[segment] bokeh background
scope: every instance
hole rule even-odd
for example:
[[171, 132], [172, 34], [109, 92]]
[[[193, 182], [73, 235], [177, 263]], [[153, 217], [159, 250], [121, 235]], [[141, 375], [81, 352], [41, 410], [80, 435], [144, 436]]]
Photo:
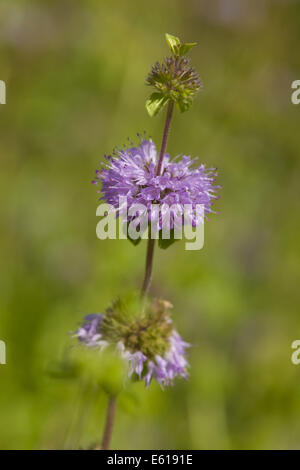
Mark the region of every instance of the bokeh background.
[[[300, 106], [291, 105], [291, 82], [300, 78], [300, 2], [295, 0], [157, 0], [147, 1], [59, 0], [0, 0], [0, 78], [7, 83], [7, 104], [0, 106], [1, 269], [0, 337], [7, 345], [7, 365], [0, 365], [0, 449], [38, 449], [85, 448], [100, 440], [107, 397], [102, 388], [87, 387], [83, 379], [51, 373], [70, 347], [69, 332], [75, 329], [84, 314], [103, 311], [115, 296], [142, 283], [146, 242], [135, 248], [127, 241], [100, 241], [95, 237], [97, 196], [90, 182], [105, 153], [145, 130], [160, 144], [164, 115], [150, 119], [143, 105], [150, 91], [144, 84], [150, 65], [168, 53], [163, 34], [167, 32], [199, 44], [190, 54], [205, 86], [188, 113], [174, 116], [168, 147], [170, 154], [198, 155], [205, 164], [218, 167], [222, 196], [216, 205], [217, 212], [205, 226], [205, 248], [198, 252], [185, 251], [182, 241], [165, 251], [156, 251], [152, 293], [174, 303], [174, 320], [182, 336], [194, 346], [190, 351], [190, 380], [163, 391], [154, 382], [147, 391], [141, 383], [134, 384], [120, 396], [112, 445], [113, 449], [275, 449], [300, 448], [300, 366], [291, 364], [291, 341], [300, 338], [299, 240]], [[106, 367], [109, 379], [114, 381], [114, 370]]]

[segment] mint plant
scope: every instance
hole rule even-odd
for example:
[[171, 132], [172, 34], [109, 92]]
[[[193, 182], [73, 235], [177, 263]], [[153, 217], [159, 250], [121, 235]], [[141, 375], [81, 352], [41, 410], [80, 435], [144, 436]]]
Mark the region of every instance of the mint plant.
[[[155, 89], [146, 102], [146, 110], [151, 117], [156, 115], [166, 107], [166, 116], [161, 145], [159, 152], [152, 140], [140, 137], [139, 145], [116, 150], [97, 171], [93, 183], [100, 186], [101, 199], [112, 206], [116, 217], [123, 216], [125, 227], [133, 223], [139, 224], [138, 215], [128, 215], [127, 208], [138, 203], [143, 209], [147, 222], [137, 239], [131, 240], [136, 245], [142, 240], [144, 231], [154, 225], [156, 236], [148, 238], [144, 278], [140, 293], [117, 299], [103, 313], [87, 315], [75, 335], [84, 347], [100, 351], [111, 346], [123, 360], [126, 366], [128, 379], [143, 380], [147, 387], [154, 378], [163, 388], [173, 384], [176, 377], [187, 379], [189, 367], [186, 356], [186, 350], [190, 345], [183, 340], [175, 328], [171, 316], [171, 303], [162, 299], [154, 299], [149, 296], [156, 239], [160, 248], [166, 249], [177, 239], [171, 234], [182, 224], [186, 204], [190, 208], [189, 217], [183, 221], [194, 227], [204, 223], [204, 218], [213, 211], [212, 206], [219, 189], [215, 184], [216, 170], [212, 168], [206, 168], [203, 164], [197, 165], [197, 160], [187, 156], [182, 156], [172, 159], [166, 150], [171, 121], [176, 107], [180, 113], [188, 111], [202, 85], [197, 72], [191, 67], [190, 60], [186, 55], [196, 43], [183, 43], [176, 37], [166, 33], [166, 40], [172, 55], [153, 65], [145, 83]], [[101, 448], [109, 449], [116, 405], [116, 395], [112, 394], [108, 402], [107, 416]], [[162, 235], [165, 211], [169, 217], [170, 239], [165, 239]], [[156, 218], [150, 208], [155, 204], [164, 208]], [[126, 210], [119, 204], [120, 196], [127, 199]], [[200, 204], [204, 209], [204, 215], [200, 216], [196, 209]]]

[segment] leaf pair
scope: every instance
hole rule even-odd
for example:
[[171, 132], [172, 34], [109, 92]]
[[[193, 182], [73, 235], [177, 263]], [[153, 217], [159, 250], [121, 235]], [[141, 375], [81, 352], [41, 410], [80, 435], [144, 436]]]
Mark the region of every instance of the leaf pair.
[[186, 54], [193, 47], [197, 45], [197, 43], [186, 43], [182, 44], [179, 38], [170, 34], [166, 33], [165, 35], [166, 41], [170, 49], [174, 55], [178, 56], [182, 56]]
[[[175, 233], [174, 229], [170, 229], [170, 238], [166, 239], [162, 237], [162, 230], [159, 231], [159, 233], [158, 244], [161, 249], [166, 249], [170, 246], [176, 241], [179, 239], [175, 237]], [[136, 246], [140, 243], [142, 239], [142, 235], [136, 239], [132, 239], [128, 233], [128, 229], [129, 223], [127, 225], [127, 237], [130, 242], [135, 246]], [[148, 236], [150, 236], [151, 230], [149, 226], [148, 229]]]

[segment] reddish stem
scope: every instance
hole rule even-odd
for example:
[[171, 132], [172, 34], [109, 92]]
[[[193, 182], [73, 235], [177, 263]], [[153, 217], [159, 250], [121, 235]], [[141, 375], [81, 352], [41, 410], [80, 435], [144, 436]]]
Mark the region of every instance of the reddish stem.
[[109, 449], [112, 433], [114, 421], [116, 405], [116, 396], [110, 396], [109, 399], [107, 409], [106, 421], [103, 435], [102, 444], [101, 446], [102, 450], [107, 450]]

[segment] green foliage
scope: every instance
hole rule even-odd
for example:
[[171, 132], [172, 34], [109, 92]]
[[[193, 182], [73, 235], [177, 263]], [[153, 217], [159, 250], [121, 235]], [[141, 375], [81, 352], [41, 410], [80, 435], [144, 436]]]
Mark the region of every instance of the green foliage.
[[170, 49], [174, 55], [178, 55], [181, 43], [178, 37], [176, 37], [167, 33], [166, 32], [165, 36], [167, 43]]
[[180, 46], [179, 53], [180, 56], [186, 55], [190, 50], [191, 49], [197, 45], [197, 43], [185, 43]]
[[103, 389], [109, 394], [113, 395], [117, 395], [124, 389], [124, 382], [127, 376], [127, 371], [124, 362], [116, 353], [112, 347], [108, 347], [101, 351], [90, 348], [82, 347], [78, 346], [73, 349], [70, 360], [72, 360], [75, 365], [79, 370], [79, 376], [90, 383], [99, 385]]
[[163, 95], [165, 94], [153, 92], [150, 96], [146, 101], [146, 109], [150, 117], [152, 117], [159, 113], [159, 112], [165, 105], [168, 101], [168, 98]]
[[175, 56], [182, 56], [188, 53], [191, 48], [197, 45], [197, 43], [186, 43], [182, 44], [179, 38], [174, 36], [167, 33], [166, 32], [165, 37], [168, 45], [170, 49]]
[[174, 229], [171, 229], [170, 232], [170, 237], [168, 238], [163, 238], [162, 231], [159, 232], [159, 238], [158, 243], [159, 247], [163, 249], [167, 249], [170, 246], [175, 242], [178, 241], [178, 238], [175, 238], [175, 233]]

